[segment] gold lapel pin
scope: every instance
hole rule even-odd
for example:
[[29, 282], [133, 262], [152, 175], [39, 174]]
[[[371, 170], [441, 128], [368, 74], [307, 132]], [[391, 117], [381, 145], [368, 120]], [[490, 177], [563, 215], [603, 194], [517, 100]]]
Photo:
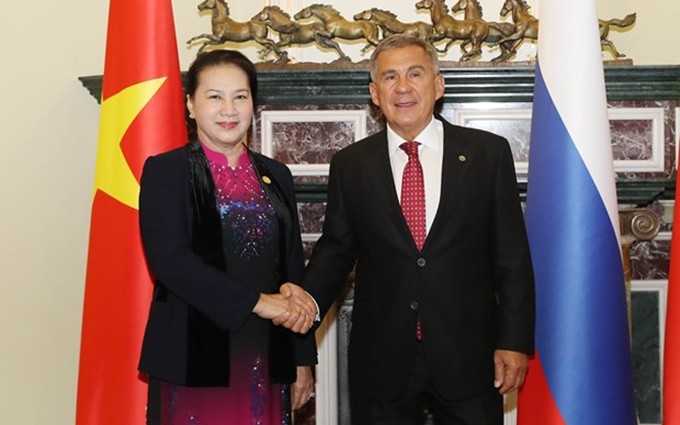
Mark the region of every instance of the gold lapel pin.
[[465, 162], [466, 160], [466, 156], [461, 154], [461, 155], [458, 156], [459, 161], [461, 162]]
[[262, 181], [266, 184], [271, 184], [271, 179], [267, 176], [262, 176]]

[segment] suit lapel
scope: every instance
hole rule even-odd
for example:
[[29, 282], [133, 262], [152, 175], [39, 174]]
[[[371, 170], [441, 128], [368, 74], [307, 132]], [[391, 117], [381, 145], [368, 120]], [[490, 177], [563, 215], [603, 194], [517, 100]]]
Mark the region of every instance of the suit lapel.
[[415, 248], [415, 244], [403, 215], [397, 194], [389, 156], [386, 132], [384, 131], [378, 135], [379, 139], [373, 144], [373, 148], [370, 152], [371, 158], [368, 158], [367, 164], [374, 164], [373, 172], [371, 174], [371, 182], [374, 186], [371, 192], [376, 194], [374, 201], [377, 208], [386, 211], [391, 223], [395, 226], [399, 234]]
[[439, 205], [432, 225], [425, 243], [425, 248], [431, 235], [434, 237], [441, 232], [440, 227], [449, 225], [452, 217], [451, 210], [459, 200], [458, 196], [463, 187], [467, 184], [466, 179], [474, 160], [474, 151], [469, 145], [470, 141], [464, 138], [459, 130], [442, 119], [444, 126], [443, 161], [442, 170], [441, 191]]
[[[440, 227], [450, 225], [452, 216], [451, 211], [458, 201], [458, 196], [467, 183], [467, 176], [474, 160], [474, 150], [468, 143], [475, 143], [465, 138], [458, 129], [442, 119], [444, 127], [443, 155], [441, 189], [440, 200], [434, 220], [425, 242], [423, 249], [427, 248], [429, 240], [441, 232]], [[386, 131], [377, 134], [378, 138], [372, 146], [367, 163], [374, 165], [370, 180], [374, 187], [371, 192], [376, 194], [374, 201], [377, 208], [386, 210], [390, 220], [407, 243], [415, 249], [416, 246], [402, 213], [395, 187], [388, 150]]]

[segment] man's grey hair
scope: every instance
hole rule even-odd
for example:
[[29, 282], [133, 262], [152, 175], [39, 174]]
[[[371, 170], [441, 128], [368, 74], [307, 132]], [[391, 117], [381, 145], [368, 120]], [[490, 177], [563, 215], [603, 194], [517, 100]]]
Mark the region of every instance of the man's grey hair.
[[414, 46], [421, 47], [429, 58], [435, 74], [439, 74], [439, 60], [438, 55], [431, 43], [420, 38], [401, 34], [393, 34], [380, 42], [375, 49], [369, 61], [369, 68], [371, 80], [375, 82], [377, 78], [377, 58], [382, 52], [393, 49]]

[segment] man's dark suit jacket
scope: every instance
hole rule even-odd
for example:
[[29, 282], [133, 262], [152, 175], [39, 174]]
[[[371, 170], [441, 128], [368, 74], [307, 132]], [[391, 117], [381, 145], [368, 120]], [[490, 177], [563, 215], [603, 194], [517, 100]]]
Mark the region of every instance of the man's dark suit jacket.
[[493, 353], [496, 348], [531, 353], [533, 349], [534, 321], [534, 288], [532, 268], [511, 152], [506, 139], [487, 132], [455, 126], [444, 121], [444, 145], [440, 204], [422, 250], [418, 251], [401, 212], [390, 165], [386, 131], [373, 135], [338, 152], [331, 161], [326, 212], [323, 234], [317, 243], [305, 274], [304, 287], [318, 302], [323, 313], [327, 312], [356, 260], [356, 274], [349, 353], [350, 394], [396, 400], [405, 389], [413, 360], [417, 316], [421, 317], [424, 350], [429, 374], [441, 397], [453, 400], [479, 395], [490, 388], [494, 379]]
[[[189, 160], [203, 154], [195, 140], [193, 150], [184, 147], [147, 159], [141, 180], [140, 203], [140, 224], [147, 260], [155, 279], [154, 293], [145, 334], [139, 367], [142, 372], [169, 382], [190, 386], [229, 386], [229, 332], [238, 329], [251, 313], [260, 296], [258, 292], [229, 277], [222, 246], [220, 219], [215, 204], [214, 186], [208, 168]], [[272, 292], [277, 292], [282, 281], [300, 282], [303, 269], [303, 258], [292, 177], [286, 166], [249, 150], [250, 158], [260, 178], [266, 174], [272, 184], [262, 186], [280, 216], [289, 216], [289, 229], [279, 226], [282, 233], [287, 232], [286, 244], [281, 247], [285, 273], [278, 282], [272, 282]], [[270, 368], [274, 382], [294, 382], [296, 365], [312, 365], [316, 363], [316, 350], [313, 334], [301, 338], [286, 329], [272, 326], [270, 337]], [[211, 190], [201, 193], [195, 182], [202, 179], [208, 181]], [[269, 192], [274, 184], [280, 190], [278, 194]]]

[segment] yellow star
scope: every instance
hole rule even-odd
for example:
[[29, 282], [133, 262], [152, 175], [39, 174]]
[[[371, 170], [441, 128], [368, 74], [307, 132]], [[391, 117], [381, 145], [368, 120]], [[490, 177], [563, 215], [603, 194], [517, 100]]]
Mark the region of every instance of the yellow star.
[[153, 97], [165, 81], [167, 77], [163, 77], [146, 81], [127, 87], [102, 102], [99, 132], [99, 139], [95, 177], [95, 191], [100, 190], [122, 203], [127, 205], [134, 209], [138, 209], [139, 184], [128, 164], [120, 145], [123, 138], [128, 128], [143, 108]]

